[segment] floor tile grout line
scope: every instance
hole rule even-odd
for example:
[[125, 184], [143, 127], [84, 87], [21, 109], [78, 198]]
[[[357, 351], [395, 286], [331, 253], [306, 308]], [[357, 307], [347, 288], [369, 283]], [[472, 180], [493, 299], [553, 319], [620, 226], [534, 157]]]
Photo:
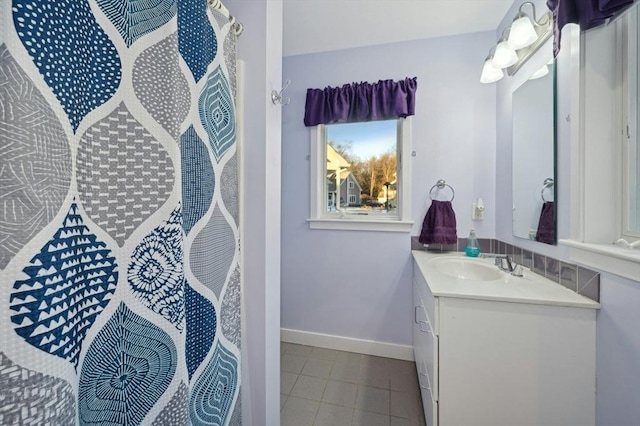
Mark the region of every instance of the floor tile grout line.
[[300, 373], [296, 373], [288, 371], [281, 371], [287, 373], [294, 374], [298, 376], [302, 376], [323, 379], [328, 381], [332, 381], [347, 384], [352, 384], [365, 386], [369, 387], [397, 392], [409, 394], [409, 392], [399, 389], [392, 389], [391, 384], [383, 386], [379, 386], [375, 384], [364, 382], [360, 380], [353, 382], [342, 380], [331, 377], [331, 372], [333, 372], [333, 367], [332, 367], [328, 376], [327, 377], [315, 376], [310, 374], [306, 374], [301, 371], [304, 370], [304, 365], [306, 365], [306, 360]]
[[[295, 374], [300, 375], [305, 366], [308, 359], [309, 358], [298, 355], [292, 354], [288, 354], [292, 356], [297, 356], [301, 358], [305, 358], [305, 359], [300, 370], [300, 372], [296, 373], [292, 373]], [[282, 371], [282, 365], [281, 367], [281, 373]], [[282, 360], [282, 355], [281, 358]], [[290, 371], [285, 371], [288, 372]]]
[[[399, 415], [395, 415], [391, 413], [383, 413], [375, 411], [367, 410], [363, 408], [344, 406], [339, 405], [330, 403], [325, 401], [319, 401], [298, 396], [289, 396], [294, 398], [303, 399], [311, 402], [318, 403], [318, 408], [315, 412], [313, 425], [317, 421], [317, 417], [319, 413], [320, 408], [322, 404], [331, 406], [333, 407], [347, 409], [352, 411], [352, 419], [355, 414], [355, 410], [359, 411], [383, 416], [391, 418], [406, 420], [414, 420], [420, 422], [422, 417], [421, 417], [420, 413], [417, 413], [419, 418], [416, 418]], [[284, 404], [281, 411], [282, 413], [284, 410]], [[288, 401], [289, 395], [287, 399]]]
[[291, 396], [291, 392], [293, 391], [293, 387], [294, 388], [296, 383], [297, 383], [300, 376], [300, 374], [296, 374], [296, 378], [294, 382], [289, 391], [288, 395]]
[[312, 426], [316, 424], [317, 417], [320, 411], [321, 403], [322, 405], [322, 396], [323, 396], [326, 389], [326, 384], [325, 382], [324, 387], [322, 393], [320, 397], [320, 401], [318, 401], [318, 409], [317, 409], [312, 422]]
[[322, 401], [301, 396], [291, 395], [287, 395], [288, 398], [294, 398], [303, 399], [307, 401], [314, 402], [321, 404], [330, 405], [334, 407], [343, 408], [362, 411], [366, 412], [371, 413], [393, 417], [412, 420], [410, 417], [404, 417], [401, 415], [394, 415], [390, 413], [383, 413], [376, 411], [369, 410], [365, 408], [355, 406], [345, 406], [325, 401]]
[[[288, 395], [287, 400], [291, 397], [301, 399], [312, 402], [318, 403], [318, 408], [314, 415], [314, 422], [311, 424], [315, 425], [320, 408], [322, 404], [329, 405], [333, 407], [340, 408], [345, 408], [352, 411], [352, 420], [355, 415], [355, 410], [359, 411], [378, 415], [387, 417], [405, 420], [416, 421], [420, 424], [422, 417], [421, 413], [416, 413], [418, 416], [418, 418], [409, 417], [400, 415], [395, 415], [391, 413], [383, 413], [375, 411], [368, 410], [364, 408], [345, 406], [334, 404], [324, 401], [319, 401], [312, 399], [302, 397], [298, 396], [294, 396]], [[283, 412], [285, 407], [284, 408], [284, 404], [280, 411]]]

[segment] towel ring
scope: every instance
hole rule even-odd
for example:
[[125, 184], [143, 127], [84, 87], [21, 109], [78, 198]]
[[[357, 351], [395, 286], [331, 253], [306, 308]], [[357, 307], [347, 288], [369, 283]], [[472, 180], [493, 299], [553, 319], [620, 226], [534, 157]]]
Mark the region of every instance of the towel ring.
[[442, 179], [439, 179], [436, 183], [436, 184], [432, 186], [429, 192], [429, 196], [432, 201], [434, 200], [433, 196], [432, 195], [434, 189], [438, 190], [442, 189], [446, 186], [447, 188], [448, 186], [452, 193], [451, 199], [448, 201], [453, 201], [455, 197], [455, 191], [452, 186], [446, 183], [446, 181]]
[[552, 188], [554, 185], [554, 179], [550, 178], [546, 178], [543, 183], [543, 187], [542, 187], [540, 195], [543, 202], [547, 202], [547, 201], [544, 196], [544, 193], [545, 189]]

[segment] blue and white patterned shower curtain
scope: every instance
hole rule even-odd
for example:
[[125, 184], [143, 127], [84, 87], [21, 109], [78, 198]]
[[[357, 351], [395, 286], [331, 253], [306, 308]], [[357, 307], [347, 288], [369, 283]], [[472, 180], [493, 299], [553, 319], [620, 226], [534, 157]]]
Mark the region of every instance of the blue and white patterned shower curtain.
[[236, 25], [220, 10], [210, 10], [204, 0], [0, 0], [0, 425], [135, 425], [207, 425], [240, 424], [240, 289], [235, 97]]

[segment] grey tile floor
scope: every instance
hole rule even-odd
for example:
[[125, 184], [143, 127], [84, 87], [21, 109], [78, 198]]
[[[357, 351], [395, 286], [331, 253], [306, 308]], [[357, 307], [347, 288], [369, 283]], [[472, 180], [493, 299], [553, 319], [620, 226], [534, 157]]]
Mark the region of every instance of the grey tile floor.
[[281, 426], [424, 426], [425, 423], [414, 362], [412, 362], [281, 342]]

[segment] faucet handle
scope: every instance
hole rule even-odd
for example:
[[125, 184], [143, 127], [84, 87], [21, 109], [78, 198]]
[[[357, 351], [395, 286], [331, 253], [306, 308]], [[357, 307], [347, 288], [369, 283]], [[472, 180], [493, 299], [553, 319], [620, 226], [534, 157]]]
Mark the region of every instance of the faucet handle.
[[523, 277], [524, 275], [523, 270], [523, 266], [519, 264], [515, 264], [515, 262], [513, 266], [513, 270], [510, 274], [516, 277]]
[[495, 262], [496, 266], [497, 266], [504, 271], [509, 272], [511, 272], [511, 263], [507, 255], [502, 255], [498, 257], [496, 257]]
[[511, 257], [508, 255], [500, 255], [502, 256], [496, 258], [496, 265], [502, 270], [508, 273], [513, 274], [514, 274], [515, 271], [518, 265], [512, 261]]

